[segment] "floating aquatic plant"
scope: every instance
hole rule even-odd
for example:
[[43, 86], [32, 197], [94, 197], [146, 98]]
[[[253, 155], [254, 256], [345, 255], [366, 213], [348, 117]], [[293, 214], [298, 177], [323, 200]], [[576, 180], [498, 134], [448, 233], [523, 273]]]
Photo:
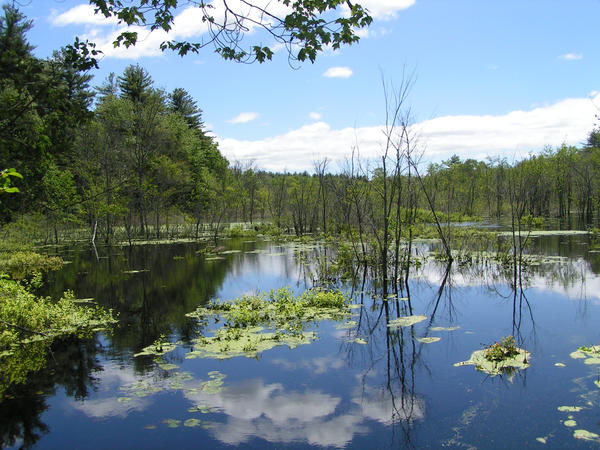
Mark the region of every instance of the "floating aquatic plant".
[[190, 418], [185, 421], [184, 424], [185, 427], [196, 427], [201, 426], [202, 422], [203, 421], [194, 418]]
[[154, 343], [144, 348], [143, 348], [141, 352], [135, 354], [134, 357], [143, 356], [160, 356], [164, 354], [174, 350], [181, 342], [173, 343], [166, 341], [166, 336], [163, 334], [161, 334], [158, 339], [156, 339]]
[[477, 370], [485, 372], [492, 376], [507, 374], [512, 375], [516, 370], [529, 368], [530, 353], [525, 350], [516, 347], [512, 335], [501, 340], [484, 349], [474, 351], [469, 360], [454, 364], [455, 367], [467, 365], [474, 365]]
[[495, 362], [499, 362], [507, 360], [519, 355], [519, 349], [516, 347], [514, 338], [513, 336], [503, 337], [500, 342], [496, 342], [490, 346], [485, 350], [485, 357], [488, 361]]
[[181, 422], [181, 420], [171, 419], [166, 419], [162, 421], [164, 422], [162, 423], [168, 424], [166, 425], [170, 428], [177, 428], [180, 426]]
[[598, 434], [581, 429], [576, 429], [578, 430], [574, 430], [573, 437], [577, 439], [581, 439], [583, 440], [596, 442], [600, 442], [600, 437]]
[[429, 330], [434, 332], [443, 331], [454, 331], [460, 328], [460, 326], [452, 326], [446, 327], [437, 326], [433, 327], [430, 327]]
[[296, 297], [288, 288], [278, 289], [268, 293], [251, 296], [243, 296], [233, 300], [221, 302], [210, 302], [207, 306], [199, 308], [188, 316], [204, 322], [211, 318], [223, 323], [222, 327], [214, 331], [214, 336], [202, 336], [196, 339], [192, 351], [187, 354], [185, 358], [214, 358], [221, 359], [239, 356], [255, 357], [264, 351], [277, 346], [285, 345], [291, 348], [312, 342], [316, 337], [316, 333], [305, 330], [310, 324], [324, 320], [344, 320], [350, 316], [348, 300], [339, 290], [327, 291], [316, 289], [309, 290]]
[[441, 338], [437, 337], [423, 337], [421, 338], [417, 338], [418, 341], [422, 343], [432, 343], [437, 342], [441, 340]]
[[410, 316], [400, 317], [389, 321], [387, 325], [391, 329], [411, 326], [427, 319], [427, 317], [422, 315], [412, 315]]

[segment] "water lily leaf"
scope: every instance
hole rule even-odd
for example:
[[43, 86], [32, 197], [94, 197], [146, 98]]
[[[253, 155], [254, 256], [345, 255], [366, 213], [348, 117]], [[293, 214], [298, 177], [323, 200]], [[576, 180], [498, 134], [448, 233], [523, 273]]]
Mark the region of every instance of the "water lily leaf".
[[486, 353], [487, 349], [477, 350], [473, 352], [469, 360], [468, 360], [453, 364], [456, 367], [467, 365], [474, 365], [477, 370], [485, 372], [492, 376], [504, 374], [511, 374], [514, 370], [525, 369], [529, 367], [530, 353], [525, 350], [516, 347], [518, 354], [512, 357], [499, 361], [489, 361], [486, 357]]
[[177, 347], [177, 343], [162, 342], [160, 343], [155, 343], [143, 348], [141, 352], [134, 354], [134, 357], [143, 356], [148, 356], [150, 355], [159, 356], [172, 351]]
[[349, 329], [353, 328], [358, 325], [358, 322], [351, 320], [343, 323], [337, 324], [335, 326], [336, 329]]
[[559, 367], [565, 367], [567, 366], [563, 363], [562, 363], [558, 362], [560, 363], [555, 363], [554, 366]]
[[367, 344], [367, 341], [365, 339], [358, 337], [360, 338], [356, 338], [350, 341], [352, 343], [360, 344], [365, 345]]
[[181, 420], [171, 419], [166, 419], [162, 421], [164, 422], [162, 423], [168, 424], [166, 425], [170, 428], [177, 428], [180, 426], [181, 422]]
[[418, 341], [422, 343], [432, 343], [437, 342], [441, 340], [441, 338], [437, 337], [423, 337], [421, 338], [417, 338]]
[[577, 424], [578, 423], [574, 420], [569, 419], [564, 421], [563, 424], [568, 427], [575, 427]]
[[573, 437], [577, 439], [583, 439], [581, 440], [600, 442], [600, 437], [598, 434], [581, 429], [578, 429], [574, 431]]
[[178, 390], [186, 388], [182, 382], [178, 381], [171, 381], [169, 384], [170, 389]]
[[199, 420], [194, 418], [190, 418], [185, 421], [184, 424], [185, 427], [196, 427], [201, 425], [202, 423], [203, 422]]
[[583, 359], [587, 357], [585, 353], [579, 350], [573, 351], [575, 352], [570, 353], [570, 357], [574, 359]]
[[583, 408], [584, 407], [574, 406], [560, 406], [556, 409], [559, 411], [564, 412], [578, 412], [582, 410]]
[[432, 331], [436, 332], [439, 331], [454, 331], [460, 328], [460, 326], [454, 326], [446, 327], [436, 326], [434, 327], [430, 327], [429, 330]]
[[121, 397], [117, 398], [117, 401], [121, 403], [127, 403], [131, 401], [132, 399], [129, 397]]
[[427, 317], [422, 315], [414, 315], [410, 316], [400, 317], [389, 321], [387, 326], [390, 328], [397, 328], [411, 326], [427, 319]]
[[162, 362], [157, 362], [158, 366], [159, 367], [164, 370], [169, 371], [174, 370], [179, 368], [180, 367], [174, 364], [168, 363]]

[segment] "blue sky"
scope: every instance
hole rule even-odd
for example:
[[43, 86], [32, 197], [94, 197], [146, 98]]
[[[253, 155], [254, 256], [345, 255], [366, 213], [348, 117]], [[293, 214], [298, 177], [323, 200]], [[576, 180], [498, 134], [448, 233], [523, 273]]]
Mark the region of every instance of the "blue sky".
[[[359, 43], [335, 52], [327, 50], [313, 63], [302, 63], [298, 69], [290, 68], [285, 52], [276, 52], [272, 63], [245, 65], [222, 60], [209, 49], [183, 58], [155, 49], [163, 37], [149, 35], [132, 50], [106, 48], [94, 81], [98, 85], [111, 71], [120, 74], [127, 65], [138, 63], [149, 71], [157, 86], [169, 90], [181, 86], [190, 92], [204, 111], [204, 119], [218, 139], [222, 151], [230, 160], [253, 161], [255, 166], [272, 170], [309, 170], [314, 160], [327, 156], [334, 164], [350, 155], [352, 146], [357, 144], [363, 157], [376, 157], [381, 150], [381, 126], [386, 118], [381, 78], [392, 86], [401, 83], [403, 70], [415, 74], [408, 102], [423, 161], [439, 161], [453, 155], [482, 159], [488, 156], [503, 156], [511, 160], [550, 146], [582, 143], [595, 123], [594, 115], [600, 105], [600, 57], [595, 33], [600, 4], [597, 0], [557, 1], [365, 0], [361, 3], [373, 12], [375, 20]], [[108, 42], [116, 26], [84, 9], [85, 1], [65, 0], [32, 0], [20, 8], [35, 23], [29, 38], [39, 56], [49, 56], [53, 50], [70, 43], [77, 34], [100, 43]], [[180, 27], [174, 27], [175, 34], [193, 33], [195, 24], [188, 11], [181, 7]], [[270, 44], [255, 32], [247, 36], [249, 41]]]

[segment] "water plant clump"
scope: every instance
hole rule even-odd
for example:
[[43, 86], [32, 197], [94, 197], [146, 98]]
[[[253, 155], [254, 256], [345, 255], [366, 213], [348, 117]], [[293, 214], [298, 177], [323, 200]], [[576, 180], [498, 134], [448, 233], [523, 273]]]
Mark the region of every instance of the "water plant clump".
[[97, 306], [77, 303], [73, 291], [67, 291], [57, 302], [47, 297], [39, 297], [30, 292], [24, 283], [0, 277], [0, 394], [13, 384], [24, 383], [30, 374], [45, 367], [47, 353], [54, 341], [73, 336], [83, 338], [91, 337], [96, 332], [110, 329], [116, 322], [111, 311], [107, 311]]
[[213, 336], [202, 336], [194, 340], [194, 347], [185, 358], [210, 358], [223, 359], [239, 356], [256, 357], [264, 351], [277, 346], [285, 345], [291, 348], [311, 342], [316, 339], [316, 334], [306, 329], [313, 323], [324, 320], [343, 320], [350, 317], [349, 301], [340, 290], [329, 290], [311, 289], [296, 297], [288, 288], [276, 289], [267, 293], [249, 296], [245, 295], [233, 300], [212, 302], [186, 315], [206, 323], [210, 318], [224, 325], [214, 331]]
[[156, 356], [158, 357], [174, 350], [180, 342], [174, 343], [168, 342], [165, 335], [161, 334], [152, 344], [148, 346], [143, 348], [141, 352], [135, 354], [134, 357], [143, 356]]
[[515, 341], [513, 336], [503, 337], [500, 342], [496, 342], [487, 348], [485, 352], [485, 357], [488, 361], [497, 362], [504, 361], [518, 355], [519, 351], [515, 345]]
[[492, 376], [501, 375], [512, 375], [518, 370], [529, 368], [530, 353], [515, 346], [515, 342], [513, 336], [508, 336], [493, 344], [483, 349], [474, 351], [468, 360], [453, 364], [456, 367], [466, 365], [474, 365], [477, 370], [485, 372]]

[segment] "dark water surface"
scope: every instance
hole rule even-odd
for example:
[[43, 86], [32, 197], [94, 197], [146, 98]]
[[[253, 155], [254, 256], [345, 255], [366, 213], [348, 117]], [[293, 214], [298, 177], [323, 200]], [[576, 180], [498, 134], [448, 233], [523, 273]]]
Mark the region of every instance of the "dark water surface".
[[[255, 359], [240, 357], [225, 360], [185, 359], [195, 337], [210, 331], [184, 315], [213, 298], [231, 299], [237, 296], [287, 286], [298, 293], [313, 285], [314, 273], [298, 263], [297, 248], [256, 241], [227, 241], [226, 248], [242, 252], [222, 254], [222, 259], [205, 258], [200, 244], [170, 244], [98, 249], [99, 260], [89, 248], [66, 249], [62, 256], [71, 263], [49, 277], [45, 295], [58, 295], [68, 288], [120, 313], [121, 326], [110, 336], [100, 336], [94, 341], [61, 343], [49, 359], [48, 368], [33, 375], [27, 385], [16, 386], [0, 405], [0, 424], [3, 447], [72, 448], [283, 448], [332, 447], [365, 448], [543, 448], [578, 448], [600, 447], [600, 440], [575, 439], [575, 429], [600, 435], [600, 365], [569, 356], [581, 345], [600, 345], [600, 253], [596, 253], [587, 236], [543, 236], [535, 239], [534, 253], [564, 258], [535, 262], [524, 278], [522, 291], [510, 289], [505, 272], [491, 264], [453, 264], [448, 275], [443, 265], [427, 260], [411, 275], [407, 301], [373, 299], [370, 282], [353, 287], [335, 281], [362, 307], [354, 310], [356, 324], [343, 328], [336, 322], [320, 322], [314, 329], [320, 338], [312, 343], [292, 349], [282, 346], [264, 352]], [[454, 364], [468, 359], [472, 352], [511, 334], [531, 353], [530, 366], [511, 375], [491, 376], [469, 365], [455, 368]], [[162, 333], [179, 347], [165, 355], [162, 367], [151, 358], [133, 355], [156, 340]], [[428, 318], [412, 326], [391, 331], [386, 321], [411, 312]], [[436, 343], [420, 342], [422, 337], [440, 337]], [[323, 248], [312, 248], [305, 253], [326, 253]], [[560, 411], [561, 406], [579, 407], [572, 411]]]

